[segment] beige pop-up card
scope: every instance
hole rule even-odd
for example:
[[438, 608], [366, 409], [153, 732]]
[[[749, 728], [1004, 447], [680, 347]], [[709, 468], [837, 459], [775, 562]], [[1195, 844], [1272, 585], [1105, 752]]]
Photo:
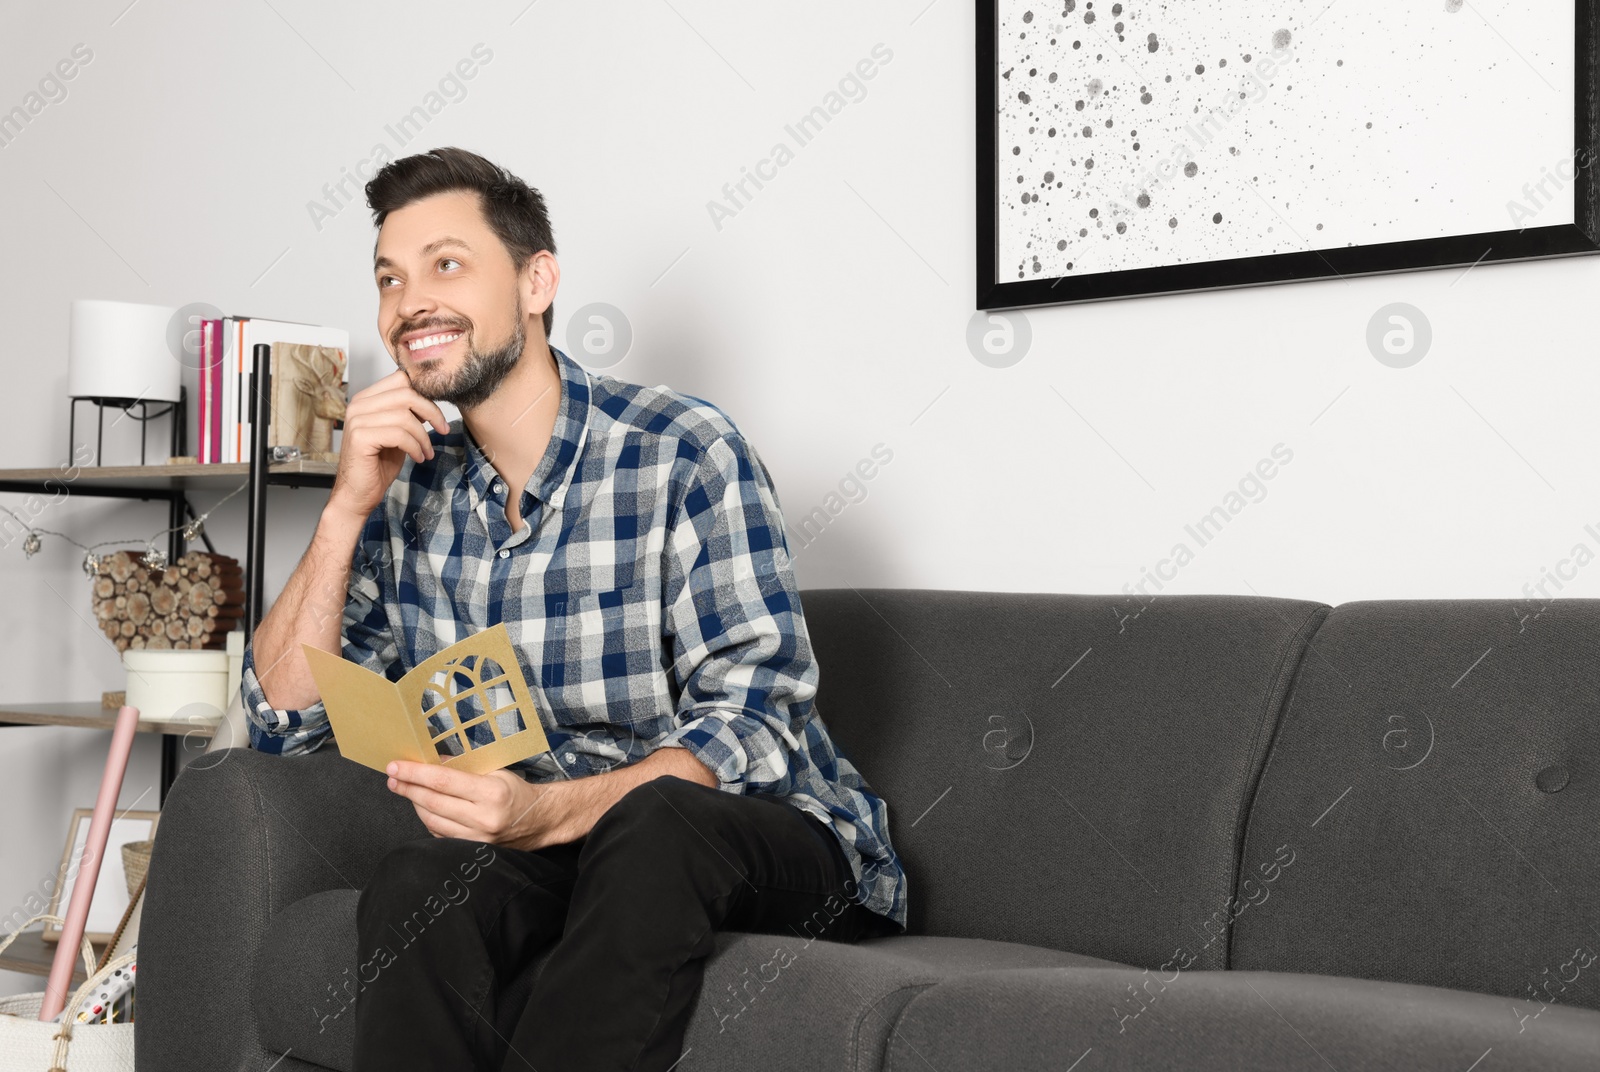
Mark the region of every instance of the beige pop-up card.
[[301, 645], [321, 694], [341, 755], [381, 772], [394, 759], [439, 764], [472, 773], [488, 773], [548, 751], [549, 744], [504, 624], [498, 624], [437, 652], [394, 682], [342, 657], [308, 645]]

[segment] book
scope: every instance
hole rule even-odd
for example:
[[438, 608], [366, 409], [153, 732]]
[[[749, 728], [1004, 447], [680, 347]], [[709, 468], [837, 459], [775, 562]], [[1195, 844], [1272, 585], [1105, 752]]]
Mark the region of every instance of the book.
[[222, 322], [218, 319], [202, 319], [200, 325], [200, 337], [199, 400], [197, 425], [198, 461], [203, 464], [220, 462], [221, 399], [220, 395], [222, 364]]
[[238, 380], [238, 331], [237, 318], [229, 316], [222, 320], [222, 366], [220, 371], [221, 399], [219, 434], [220, 460], [224, 463], [234, 463], [239, 461], [236, 433], [238, 406], [237, 392]]
[[302, 645], [342, 756], [381, 772], [394, 760], [439, 764], [472, 773], [488, 773], [550, 751], [543, 725], [503, 623], [461, 640], [422, 661], [395, 682], [341, 657], [308, 644]]
[[210, 351], [209, 346], [209, 320], [201, 319], [199, 323], [199, 357], [196, 398], [196, 459], [201, 464], [208, 464], [209, 396], [208, 368]]
[[224, 353], [224, 344], [221, 319], [210, 320], [212, 355], [212, 362], [208, 371], [211, 401], [209, 430], [212, 462], [221, 462], [221, 429], [222, 425], [221, 394]]

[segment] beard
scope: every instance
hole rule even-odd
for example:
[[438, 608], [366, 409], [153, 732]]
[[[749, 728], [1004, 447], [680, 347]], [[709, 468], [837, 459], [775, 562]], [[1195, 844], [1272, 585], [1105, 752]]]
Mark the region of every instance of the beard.
[[448, 402], [465, 411], [487, 400], [516, 366], [522, 355], [525, 343], [524, 308], [518, 295], [515, 328], [511, 338], [502, 348], [486, 351], [476, 350], [472, 335], [468, 335], [468, 352], [460, 367], [452, 373], [435, 369], [410, 370], [408, 375], [415, 390], [430, 400]]

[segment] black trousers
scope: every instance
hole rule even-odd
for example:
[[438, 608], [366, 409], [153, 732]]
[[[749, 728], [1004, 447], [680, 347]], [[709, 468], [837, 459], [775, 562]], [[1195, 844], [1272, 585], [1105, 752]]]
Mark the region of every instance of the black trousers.
[[[614, 804], [583, 839], [531, 852], [459, 838], [426, 838], [401, 845], [382, 859], [357, 904], [362, 986], [355, 1001], [355, 1072], [490, 1070], [510, 1072], [665, 1072], [678, 1062], [716, 930], [782, 934], [850, 943], [895, 931], [894, 924], [850, 899], [857, 886], [841, 845], [822, 823], [773, 795], [732, 793], [669, 775], [636, 786]], [[509, 1038], [495, 1026], [500, 990], [551, 941], [555, 945]]]

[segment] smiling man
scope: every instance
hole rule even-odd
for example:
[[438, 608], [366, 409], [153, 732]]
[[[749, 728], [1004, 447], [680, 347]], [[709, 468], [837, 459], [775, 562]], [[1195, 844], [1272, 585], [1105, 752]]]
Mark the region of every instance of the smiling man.
[[[905, 877], [889, 840], [886, 806], [837, 748], [813, 706], [818, 677], [772, 483], [754, 448], [722, 410], [699, 398], [590, 373], [548, 342], [560, 272], [544, 201], [537, 191], [474, 153], [449, 147], [391, 162], [365, 188], [378, 230], [374, 266], [379, 335], [399, 368], [351, 398], [336, 480], [308, 549], [246, 651], [242, 687], [254, 749], [290, 756], [318, 749], [332, 734], [300, 643], [331, 651], [394, 679], [442, 648], [497, 623], [506, 626], [538, 706], [551, 751], [485, 776], [410, 761], [390, 765], [387, 788], [409, 799], [428, 833], [381, 859], [358, 901], [362, 989], [355, 1006], [357, 1072], [421, 1069], [662, 1070], [676, 1064], [716, 930], [782, 933], [846, 942], [905, 930]], [[550, 958], [521, 1010], [499, 1010], [500, 991], [550, 942]], [[467, 892], [435, 914], [422, 909], [450, 884]], [[457, 405], [463, 419], [449, 423], [437, 401]]]

